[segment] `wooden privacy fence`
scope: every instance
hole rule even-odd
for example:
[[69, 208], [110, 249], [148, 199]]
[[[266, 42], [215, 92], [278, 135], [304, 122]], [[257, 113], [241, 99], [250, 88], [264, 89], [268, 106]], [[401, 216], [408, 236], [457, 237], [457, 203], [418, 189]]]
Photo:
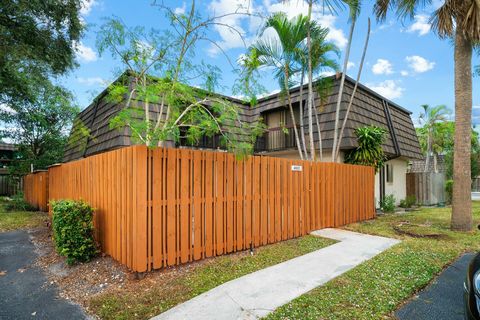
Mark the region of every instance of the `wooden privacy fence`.
[[49, 176], [47, 171], [38, 171], [24, 177], [23, 186], [25, 200], [33, 207], [39, 210], [44, 211], [48, 211], [48, 189], [49, 191], [48, 178]]
[[54, 167], [49, 169], [49, 199], [84, 199], [96, 209], [95, 220], [96, 234], [103, 251], [135, 271], [141, 272], [247, 249], [304, 235], [313, 230], [328, 227], [335, 227], [374, 217], [374, 170], [369, 167], [329, 163], [323, 163], [254, 156], [242, 161], [235, 159], [234, 155], [228, 153], [167, 148], [148, 149], [143, 146], [133, 146], [104, 153]]
[[406, 192], [407, 196], [415, 196], [416, 198], [417, 204], [426, 205], [435, 205], [445, 203], [446, 199], [446, 193], [445, 189], [446, 179], [444, 173], [425, 172], [423, 173], [406, 173]]

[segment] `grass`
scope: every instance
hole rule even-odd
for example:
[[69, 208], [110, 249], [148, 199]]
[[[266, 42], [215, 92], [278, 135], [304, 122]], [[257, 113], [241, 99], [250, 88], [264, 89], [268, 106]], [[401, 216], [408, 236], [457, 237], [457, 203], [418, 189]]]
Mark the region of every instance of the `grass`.
[[34, 228], [42, 225], [47, 217], [47, 214], [41, 212], [25, 211], [7, 211], [7, 200], [1, 197], [0, 202], [0, 232], [13, 231], [13, 230]]
[[[319, 249], [334, 243], [332, 240], [310, 236], [305, 236], [300, 238], [286, 241], [258, 248], [253, 256], [247, 253], [234, 254], [215, 258], [196, 264], [177, 267], [178, 273], [174, 269], [165, 271], [165, 277], [161, 278], [162, 272], [158, 272], [160, 279], [144, 279], [146, 283], [144, 287], [137, 287], [112, 291], [93, 298], [89, 304], [89, 309], [102, 319], [146, 319], [163, 312], [180, 303], [188, 300], [223, 283], [250, 273]], [[156, 278], [154, 273], [152, 278]]]
[[[480, 233], [476, 230], [466, 233], [449, 231], [451, 208], [432, 208], [400, 215], [396, 214], [389, 214], [370, 221], [349, 225], [347, 229], [359, 232], [402, 239], [401, 243], [353, 269], [343, 275], [281, 307], [267, 317], [267, 319], [393, 319], [393, 311], [406, 300], [426, 285], [449, 264], [465, 251], [480, 251]], [[473, 202], [474, 226], [480, 221], [480, 202]], [[409, 236], [401, 231], [408, 231]]]

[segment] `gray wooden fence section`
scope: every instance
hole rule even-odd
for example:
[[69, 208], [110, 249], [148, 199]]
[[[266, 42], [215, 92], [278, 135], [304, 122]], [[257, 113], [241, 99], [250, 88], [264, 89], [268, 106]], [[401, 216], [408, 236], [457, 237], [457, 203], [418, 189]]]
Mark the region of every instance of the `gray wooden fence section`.
[[406, 178], [407, 186], [407, 196], [414, 195], [416, 198], [418, 204], [427, 205], [436, 205], [440, 203], [444, 203], [446, 199], [445, 189], [445, 185], [446, 179], [444, 173], [438, 173], [426, 172], [424, 173], [407, 173], [407, 180]]
[[11, 196], [17, 193], [22, 190], [22, 183], [20, 182], [15, 182], [11, 180], [10, 176], [6, 175], [0, 175], [0, 196]]

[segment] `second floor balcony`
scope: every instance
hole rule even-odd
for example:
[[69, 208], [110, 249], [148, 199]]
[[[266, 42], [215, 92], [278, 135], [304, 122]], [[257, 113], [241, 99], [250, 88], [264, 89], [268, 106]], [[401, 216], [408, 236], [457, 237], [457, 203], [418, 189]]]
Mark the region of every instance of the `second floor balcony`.
[[[276, 128], [272, 128], [268, 129], [262, 136], [258, 137], [257, 141], [255, 145], [255, 152], [260, 152], [265, 151], [270, 152], [296, 148], [297, 144], [296, 143], [295, 135], [293, 127], [280, 127]], [[298, 125], [297, 128], [300, 132], [300, 128]]]

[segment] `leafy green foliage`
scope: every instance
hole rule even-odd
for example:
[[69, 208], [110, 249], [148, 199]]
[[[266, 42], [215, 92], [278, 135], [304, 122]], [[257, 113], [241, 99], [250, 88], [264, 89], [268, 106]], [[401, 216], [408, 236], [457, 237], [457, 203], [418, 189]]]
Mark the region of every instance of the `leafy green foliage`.
[[382, 167], [387, 159], [383, 151], [382, 147], [385, 137], [386, 130], [376, 126], [366, 126], [355, 129], [355, 133], [357, 137], [358, 147], [351, 151], [346, 153], [345, 158], [345, 162], [347, 163], [371, 166], [375, 168], [376, 172]]
[[75, 66], [75, 49], [84, 29], [79, 12], [83, 2], [79, 0], [51, 0], [47, 1], [2, 1], [0, 13], [0, 61], [0, 102], [5, 103], [15, 101], [33, 101], [36, 96], [36, 88], [39, 82], [49, 82], [50, 76], [63, 74]]
[[78, 112], [78, 108], [72, 103], [73, 98], [71, 93], [60, 87], [49, 84], [37, 88], [34, 102], [27, 102], [16, 104], [8, 104], [8, 108], [0, 109], [0, 122], [3, 128], [0, 131], [0, 135], [13, 141], [17, 146], [17, 152], [16, 159], [9, 168], [11, 174], [18, 177], [30, 172], [30, 167], [32, 163], [35, 169], [44, 169], [48, 166], [55, 163], [61, 162], [69, 128], [73, 119]]
[[198, 41], [207, 40], [207, 28], [218, 23], [214, 17], [203, 21], [193, 5], [187, 14], [178, 14], [163, 5], [159, 5], [166, 13], [171, 26], [162, 31], [152, 30], [147, 32], [142, 28], [128, 28], [120, 20], [110, 19], [102, 26], [97, 38], [97, 45], [100, 54], [107, 52], [120, 61], [127, 70], [120, 79], [109, 87], [108, 99], [113, 103], [125, 103], [125, 108], [110, 121], [111, 128], [122, 130], [127, 126], [130, 130], [134, 141], [152, 147], [171, 141], [177, 143], [185, 141], [189, 144], [196, 145], [201, 138], [219, 136], [224, 147], [240, 156], [252, 153], [254, 143], [258, 134], [263, 131], [260, 123], [248, 124], [242, 121], [238, 106], [214, 92], [220, 81], [221, 70], [214, 66], [203, 62], [196, 63], [194, 57], [194, 49]]
[[93, 215], [93, 209], [86, 203], [82, 201], [64, 200], [60, 200], [51, 202], [53, 214], [53, 218], [52, 222], [55, 242], [57, 252], [67, 258], [67, 263], [72, 264], [76, 262], [89, 262], [98, 252], [98, 248], [94, 238]]
[[393, 194], [388, 194], [390, 195], [385, 195], [382, 200], [379, 201], [380, 208], [383, 212], [388, 213], [392, 213], [393, 211], [394, 213], [396, 200]]
[[414, 195], [410, 195], [403, 199], [401, 200], [399, 206], [403, 208], [410, 208], [414, 205], [416, 204], [416, 197]]
[[23, 192], [19, 192], [11, 197], [5, 204], [5, 209], [8, 211], [34, 211], [35, 209], [27, 202], [25, 200]]

